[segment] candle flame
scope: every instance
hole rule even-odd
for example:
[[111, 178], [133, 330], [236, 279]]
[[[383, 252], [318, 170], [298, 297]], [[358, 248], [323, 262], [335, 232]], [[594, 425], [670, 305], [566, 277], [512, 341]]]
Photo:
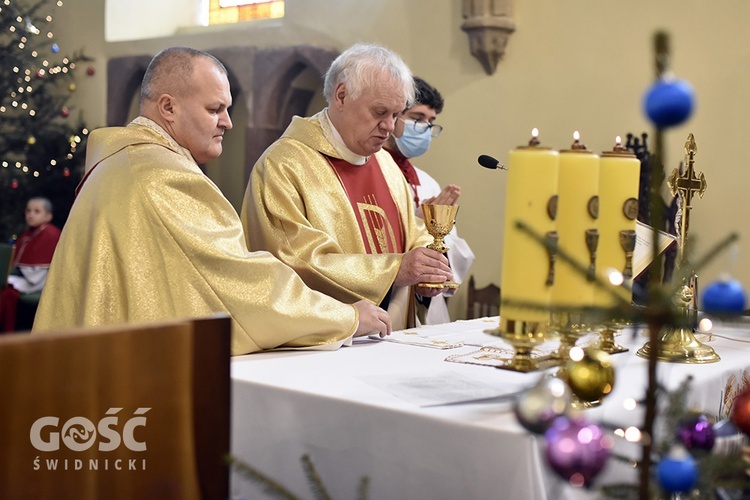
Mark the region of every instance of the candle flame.
[[578, 131], [576, 130], [573, 135], [574, 140], [577, 141], [580, 139], [580, 135]]
[[539, 133], [539, 132], [538, 128], [533, 128], [531, 133], [534, 138], [538, 137]]
[[619, 136], [616, 136], [616, 143], [618, 146], [621, 145], [622, 139], [621, 141], [621, 136], [617, 135]]

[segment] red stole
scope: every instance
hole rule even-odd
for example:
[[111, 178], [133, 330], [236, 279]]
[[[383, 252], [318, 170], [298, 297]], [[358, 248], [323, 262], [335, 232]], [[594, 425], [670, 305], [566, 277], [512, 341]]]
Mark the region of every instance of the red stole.
[[398, 208], [392, 197], [390, 190], [375, 156], [371, 155], [367, 163], [363, 165], [355, 165], [341, 159], [326, 157], [336, 173], [349, 200], [358, 223], [367, 254], [380, 253], [401, 253], [405, 252], [404, 241], [404, 234]]
[[417, 171], [409, 159], [400, 154], [399, 152], [384, 148], [392, 157], [403, 173], [414, 194], [414, 201], [416, 206], [419, 207], [420, 203], [417, 187], [420, 183]]
[[24, 232], [19, 238], [16, 243], [16, 251], [13, 267], [24, 266], [45, 266], [50, 264], [56, 246], [59, 240], [61, 232], [57, 227], [51, 224], [44, 224], [36, 228], [31, 228]]

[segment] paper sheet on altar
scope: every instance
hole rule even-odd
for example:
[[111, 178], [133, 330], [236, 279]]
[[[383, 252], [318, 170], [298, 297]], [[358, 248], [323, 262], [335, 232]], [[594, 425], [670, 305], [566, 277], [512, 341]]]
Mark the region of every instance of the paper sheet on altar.
[[499, 323], [499, 316], [483, 318], [476, 327], [467, 329], [465, 321], [434, 325], [424, 325], [416, 328], [394, 331], [388, 336], [381, 339], [378, 335], [369, 336], [373, 340], [384, 341], [437, 349], [452, 349], [464, 346], [473, 346], [480, 347], [495, 344], [503, 340], [485, 332], [498, 327]]
[[398, 398], [422, 407], [465, 403], [509, 400], [523, 388], [521, 385], [505, 384], [493, 385], [451, 370], [441, 370], [428, 373], [388, 373], [356, 377], [364, 382], [376, 387]]
[[[636, 230], [636, 240], [633, 257], [633, 276], [637, 276], [641, 274], [651, 262], [653, 258], [653, 249], [652, 251], [654, 229], [647, 225], [637, 221]], [[677, 236], [658, 230], [658, 255], [662, 254], [668, 247], [677, 242]]]

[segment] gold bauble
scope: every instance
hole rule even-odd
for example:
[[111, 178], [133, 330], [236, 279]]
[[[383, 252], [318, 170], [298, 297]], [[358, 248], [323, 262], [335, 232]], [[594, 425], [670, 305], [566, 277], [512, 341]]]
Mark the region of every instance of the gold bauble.
[[36, 138], [33, 136], [29, 136], [27, 139], [27, 144], [32, 145], [34, 145], [36, 142]]
[[572, 392], [581, 400], [587, 402], [595, 402], [607, 395], [612, 391], [615, 379], [615, 372], [609, 354], [603, 351], [589, 348], [584, 350], [583, 357], [578, 360], [571, 359], [567, 361], [568, 383]]
[[70, 85], [69, 83], [69, 90], [70, 92], [74, 92], [76, 89], [77, 88], [75, 83], [71, 83]]

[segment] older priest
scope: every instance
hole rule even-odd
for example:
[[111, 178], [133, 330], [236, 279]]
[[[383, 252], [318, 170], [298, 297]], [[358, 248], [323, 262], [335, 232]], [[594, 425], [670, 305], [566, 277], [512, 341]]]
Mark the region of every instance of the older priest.
[[394, 328], [407, 328], [414, 319], [415, 301], [442, 293], [439, 288], [418, 286], [419, 282], [440, 283], [453, 278], [447, 260], [441, 253], [423, 247], [433, 241], [422, 221], [416, 217], [408, 188], [402, 173], [389, 154], [381, 148], [393, 130], [395, 119], [414, 97], [414, 83], [410, 72], [398, 55], [378, 45], [358, 44], [344, 51], [333, 63], [326, 74], [324, 94], [330, 106], [310, 118], [295, 117], [280, 139], [270, 146], [254, 166], [241, 213], [251, 249], [269, 250], [296, 270], [309, 286], [347, 303], [365, 298], [388, 309]]
[[204, 316], [225, 311], [233, 317], [232, 354], [242, 354], [281, 346], [335, 349], [352, 336], [391, 331], [386, 312], [364, 301], [350, 306], [307, 288], [294, 271], [266, 252], [248, 252], [239, 216], [219, 190], [197, 166], [220, 155], [223, 133], [232, 126], [227, 110], [232, 101], [225, 67], [211, 55], [189, 48], [177, 47], [160, 52], [149, 65], [141, 90], [141, 115], [128, 126], [95, 130], [89, 137], [85, 177], [55, 254], [34, 327], [34, 331], [126, 322], [144, 322], [172, 318]]

